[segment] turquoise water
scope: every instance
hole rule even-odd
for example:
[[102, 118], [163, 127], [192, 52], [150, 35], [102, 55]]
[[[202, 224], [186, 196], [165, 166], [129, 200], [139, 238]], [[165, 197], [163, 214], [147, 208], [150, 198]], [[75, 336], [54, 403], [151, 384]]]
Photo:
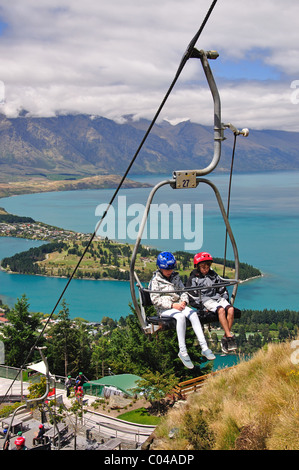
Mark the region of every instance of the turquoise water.
[[216, 354], [216, 358], [213, 362], [213, 371], [216, 371], [220, 369], [224, 369], [226, 367], [231, 367], [237, 364], [241, 361], [246, 360], [244, 357], [244, 359], [235, 354], [224, 355]]
[[[264, 273], [264, 277], [239, 285], [236, 304], [239, 308], [280, 310], [285, 308], [298, 310], [298, 271], [299, 249], [298, 239], [299, 227], [299, 172], [286, 172], [285, 173], [243, 174], [235, 174], [233, 178], [230, 212], [230, 221], [238, 247], [240, 261], [249, 263], [257, 267]], [[112, 196], [114, 190], [87, 190], [84, 191], [35, 194], [1, 199], [0, 205], [13, 214], [30, 216], [38, 220], [61, 227], [87, 233], [93, 232], [99, 217], [94, 214], [99, 204], [108, 203]], [[91, 321], [99, 321], [106, 315], [116, 319], [131, 312], [128, 305], [130, 301], [129, 282], [107, 281], [72, 280], [64, 296], [69, 305], [71, 317], [79, 316]], [[195, 189], [189, 190], [174, 190], [165, 186], [156, 195], [154, 203], [189, 205], [193, 208], [194, 204], [203, 204], [203, 245], [194, 251], [206, 250], [217, 256], [223, 256], [225, 229], [213, 192], [204, 184]], [[32, 276], [14, 275], [0, 272], [0, 297], [11, 306], [25, 292], [32, 309], [50, 313], [54, 307], [68, 280]], [[0, 258], [24, 250], [38, 242], [0, 238]], [[144, 205], [150, 192], [147, 188], [120, 190], [119, 196], [125, 196], [127, 207], [137, 202]], [[147, 239], [143, 242], [163, 250], [181, 250], [185, 240], [167, 239]], [[228, 175], [214, 175], [208, 178], [215, 183], [220, 191], [226, 208], [226, 204]], [[128, 214], [121, 213], [116, 221], [116, 234], [118, 234], [118, 223], [122, 230], [130, 221]], [[149, 182], [153, 184], [166, 178], [160, 176], [156, 177], [143, 177], [136, 175], [135, 179]], [[116, 214], [119, 201], [117, 197], [113, 208]], [[232, 258], [232, 251], [229, 247], [228, 258]], [[134, 241], [127, 238], [119, 241]]]
[[[125, 317], [132, 312], [129, 307], [129, 286], [127, 282], [109, 281], [99, 281], [81, 280], [73, 279], [70, 283], [63, 297], [66, 301], [70, 310], [70, 314], [71, 318], [80, 317], [89, 321], [100, 322], [103, 316], [108, 316], [114, 319], [118, 319], [122, 316]], [[10, 274], [0, 271], [1, 300], [5, 303], [12, 307], [17, 299], [25, 293], [30, 305], [30, 310], [46, 313], [51, 313], [64, 290], [68, 279], [16, 274]], [[28, 250], [30, 247], [38, 246], [40, 242], [27, 241], [23, 239], [5, 238], [0, 238], [0, 257], [9, 256], [17, 252]], [[55, 313], [59, 313], [60, 303], [55, 310]], [[111, 300], [111, 309], [109, 306], [109, 300]]]

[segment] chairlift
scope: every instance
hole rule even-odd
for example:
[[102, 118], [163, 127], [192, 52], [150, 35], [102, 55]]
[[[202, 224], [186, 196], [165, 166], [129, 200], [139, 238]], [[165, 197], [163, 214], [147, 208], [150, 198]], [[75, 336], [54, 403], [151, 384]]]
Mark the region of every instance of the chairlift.
[[[147, 316], [146, 309], [151, 303], [150, 296], [151, 290], [144, 287], [140, 281], [135, 270], [135, 265], [137, 254], [153, 199], [157, 191], [164, 186], [168, 185], [173, 189], [185, 190], [194, 189], [203, 184], [209, 186], [213, 191], [217, 201], [232, 247], [234, 255], [235, 271], [235, 279], [230, 279], [222, 278], [222, 282], [213, 287], [233, 286], [230, 302], [233, 306], [237, 292], [239, 280], [239, 257], [236, 242], [228, 218], [228, 211], [226, 212], [221, 196], [218, 189], [214, 183], [203, 177], [213, 171], [217, 166], [220, 160], [221, 152], [221, 144], [224, 139], [224, 129], [230, 129], [234, 134], [236, 138], [239, 134], [247, 137], [249, 133], [248, 129], [244, 129], [240, 131], [230, 123], [224, 125], [221, 121], [221, 106], [219, 93], [209, 64], [209, 60], [215, 60], [219, 55], [217, 51], [208, 51], [198, 50], [194, 48], [190, 57], [200, 59], [212, 96], [214, 105], [214, 154], [211, 161], [208, 166], [202, 169], [173, 171], [172, 179], [162, 181], [155, 185], [149, 194], [142, 220], [139, 229], [132, 255], [130, 267], [130, 288], [133, 305], [142, 329], [147, 334], [151, 334], [161, 329], [175, 328], [175, 324], [176, 320], [170, 317]], [[218, 322], [218, 317], [216, 313], [208, 312], [203, 308], [197, 311], [202, 324]], [[239, 318], [241, 315], [240, 309], [235, 308], [235, 318]], [[139, 303], [136, 296], [135, 282], [139, 292]], [[194, 288], [185, 288], [183, 292], [194, 291]]]

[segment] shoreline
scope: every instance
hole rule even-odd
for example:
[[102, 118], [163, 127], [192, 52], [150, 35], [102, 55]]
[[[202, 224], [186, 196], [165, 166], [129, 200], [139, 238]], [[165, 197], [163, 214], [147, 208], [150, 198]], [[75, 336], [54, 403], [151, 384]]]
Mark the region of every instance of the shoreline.
[[[67, 276], [43, 275], [45, 274], [30, 274], [15, 272], [8, 270], [4, 269], [0, 263], [0, 270], [8, 274], [15, 275], [20, 275], [36, 276], [48, 278], [63, 279], [69, 279], [69, 277]], [[126, 282], [130, 282], [129, 280], [110, 278], [99, 279], [88, 277], [82, 277], [78, 278], [74, 277], [73, 279], [77, 280], [96, 281], [107, 281]], [[244, 283], [249, 282], [253, 280], [261, 278], [266, 276], [263, 273], [261, 276], [257, 276], [243, 280], [238, 283]]]
[[240, 284], [241, 284], [257, 279], [261, 278], [266, 277], [266, 274], [265, 273], [261, 273], [261, 275], [251, 277], [244, 280], [240, 280], [239, 283]]
[[[8, 274], [15, 275], [35, 276], [48, 278], [61, 279], [69, 279], [70, 276], [66, 276], [64, 275], [60, 276], [56, 275], [52, 275], [28, 273], [22, 273], [16, 272], [3, 268], [1, 264], [1, 259], [0, 262], [0, 271], [1, 271]], [[126, 282], [130, 282], [129, 280], [119, 279], [108, 277], [97, 279], [90, 276], [88, 277], [81, 276], [83, 277], [76, 277], [72, 278], [75, 280], [96, 281], [107, 281]], [[238, 284], [243, 284], [266, 276], [263, 272], [260, 276], [256, 276], [248, 278], [244, 280], [240, 280]], [[149, 281], [145, 281], [143, 282], [147, 282]], [[22, 237], [17, 237], [20, 238]], [[32, 239], [27, 239], [30, 240]]]
[[[121, 181], [121, 175], [110, 174], [112, 175], [98, 175], [85, 177], [75, 180], [56, 180], [52, 181], [45, 178], [34, 178], [26, 180], [11, 182], [0, 182], [0, 199], [3, 198], [31, 194], [39, 194], [49, 192], [74, 191], [82, 190], [103, 189], [116, 189]], [[123, 188], [129, 189], [132, 188], [151, 188], [153, 185], [136, 181], [126, 178], [123, 184]]]
[[[34, 220], [23, 220], [30, 219], [25, 216], [16, 216], [7, 212], [4, 208], [0, 208], [0, 215], [3, 218], [0, 223], [0, 237], [7, 238], [20, 238], [24, 240], [40, 242], [45, 244], [54, 242], [71, 243], [88, 241], [92, 234], [88, 233], [82, 233], [71, 230], [67, 230]], [[104, 270], [101, 274], [101, 277], [97, 276], [93, 276], [93, 272], [89, 272], [85, 269], [86, 275], [81, 275], [73, 278], [79, 280], [91, 280], [124, 281], [129, 282], [129, 279], [121, 279], [116, 277], [106, 276], [102, 277], [102, 274], [105, 273], [105, 269], [110, 270], [116, 267], [115, 266], [105, 266]], [[38, 276], [42, 277], [68, 279], [71, 277], [73, 270], [66, 275], [65, 271], [62, 275], [55, 274], [39, 273], [24, 273], [3, 268], [0, 261], [0, 270], [9, 274], [25, 274]], [[264, 276], [263, 272], [259, 275], [253, 276], [239, 281], [239, 285]], [[119, 245], [125, 244], [116, 240], [108, 240]], [[105, 241], [101, 237], [95, 237], [100, 241]], [[125, 269], [124, 272], [128, 273], [131, 271]], [[47, 253], [46, 258], [48, 257], [49, 253]]]

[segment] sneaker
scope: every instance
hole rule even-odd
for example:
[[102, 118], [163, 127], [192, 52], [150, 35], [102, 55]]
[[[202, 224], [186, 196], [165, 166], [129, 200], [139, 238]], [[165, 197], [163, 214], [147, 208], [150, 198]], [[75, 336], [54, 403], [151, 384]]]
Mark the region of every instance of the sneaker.
[[194, 366], [188, 354], [184, 355], [179, 352], [178, 355], [178, 356], [181, 360], [185, 366], [186, 367], [193, 370]]
[[237, 349], [237, 345], [236, 341], [235, 336], [231, 336], [233, 337], [228, 337], [227, 339], [228, 351], [232, 351]]
[[221, 348], [223, 353], [227, 354], [228, 352], [228, 342], [226, 337], [223, 337], [221, 340]]
[[207, 350], [202, 351], [202, 355], [203, 355], [209, 360], [213, 360], [217, 358], [215, 356], [210, 349], [205, 349]]

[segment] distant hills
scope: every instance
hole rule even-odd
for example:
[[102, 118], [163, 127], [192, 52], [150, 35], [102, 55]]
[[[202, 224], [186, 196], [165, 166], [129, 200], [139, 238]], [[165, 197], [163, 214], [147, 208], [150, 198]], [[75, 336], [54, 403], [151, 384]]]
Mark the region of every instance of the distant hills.
[[[10, 119], [0, 114], [0, 182], [14, 181], [43, 176], [54, 179], [69, 179], [99, 175], [123, 174], [140, 144], [149, 125], [147, 120], [134, 121], [128, 116], [122, 125], [106, 118], [79, 114], [44, 118], [31, 118], [24, 113], [20, 117]], [[172, 174], [173, 170], [204, 168], [211, 160], [213, 153], [213, 128], [186, 121], [174, 126], [165, 121], [154, 126], [131, 170], [130, 174], [153, 173], [167, 173]], [[295, 132], [265, 130], [263, 131], [251, 131], [248, 138], [239, 137], [235, 157], [235, 171], [242, 172], [289, 170], [299, 169], [299, 133]], [[223, 142], [221, 159], [216, 171], [228, 171], [230, 167], [233, 137], [231, 131], [225, 131], [227, 139]]]

